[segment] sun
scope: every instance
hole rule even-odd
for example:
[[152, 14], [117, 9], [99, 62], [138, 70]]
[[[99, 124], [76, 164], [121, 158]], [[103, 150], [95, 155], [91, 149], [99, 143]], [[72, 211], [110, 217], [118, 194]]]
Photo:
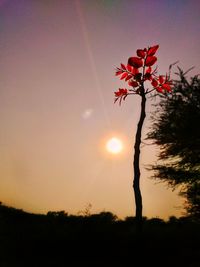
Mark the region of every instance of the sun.
[[121, 152], [123, 148], [123, 145], [121, 140], [116, 137], [113, 137], [111, 138], [107, 141], [106, 146], [107, 151], [113, 154], [117, 154]]

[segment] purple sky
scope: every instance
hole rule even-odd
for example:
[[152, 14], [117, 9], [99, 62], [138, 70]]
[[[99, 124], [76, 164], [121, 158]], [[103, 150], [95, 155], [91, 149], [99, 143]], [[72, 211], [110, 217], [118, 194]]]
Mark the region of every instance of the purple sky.
[[[128, 57], [134, 56], [137, 48], [159, 44], [158, 65], [159, 73], [165, 74], [170, 64], [179, 60], [179, 66], [185, 70], [195, 65], [191, 75], [200, 73], [200, 36], [200, 2], [196, 0], [181, 1], [151, 0], [142, 1], [96, 0], [5, 0], [0, 2], [0, 69], [1, 73], [0, 86], [0, 121], [1, 125], [0, 138], [0, 196], [3, 203], [34, 212], [46, 212], [50, 210], [65, 210], [72, 214], [83, 210], [88, 203], [92, 204], [92, 212], [109, 210], [121, 217], [134, 215], [134, 204], [132, 188], [132, 161], [134, 138], [139, 112], [140, 99], [136, 96], [127, 98], [121, 107], [113, 104], [114, 92], [125, 84], [114, 76], [115, 69], [121, 62], [126, 63]], [[154, 180], [148, 179], [151, 175], [144, 169], [144, 165], [156, 162], [156, 147], [144, 146], [142, 150], [141, 162], [142, 172], [141, 183], [144, 202], [144, 215], [166, 218], [171, 215], [180, 215], [182, 211], [181, 207], [183, 200], [177, 196], [177, 191], [173, 192], [163, 184], [156, 184]], [[114, 156], [105, 151], [105, 143], [112, 135], [122, 139], [124, 143], [123, 153]], [[148, 130], [151, 107], [150, 101], [147, 109], [148, 113], [143, 138]]]

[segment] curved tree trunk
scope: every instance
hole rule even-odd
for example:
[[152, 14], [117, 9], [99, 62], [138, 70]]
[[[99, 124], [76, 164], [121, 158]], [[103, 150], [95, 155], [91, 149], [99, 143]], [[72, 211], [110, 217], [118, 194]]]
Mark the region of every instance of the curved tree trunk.
[[140, 165], [139, 167], [140, 159], [140, 152], [141, 136], [143, 123], [146, 116], [145, 110], [146, 102], [146, 98], [144, 90], [144, 87], [142, 87], [141, 90], [141, 109], [140, 118], [137, 126], [137, 130], [135, 139], [134, 152], [134, 159], [133, 163], [134, 171], [134, 175], [133, 186], [135, 198], [136, 212], [136, 221], [138, 229], [139, 230], [143, 229], [142, 228], [142, 197], [140, 189]]

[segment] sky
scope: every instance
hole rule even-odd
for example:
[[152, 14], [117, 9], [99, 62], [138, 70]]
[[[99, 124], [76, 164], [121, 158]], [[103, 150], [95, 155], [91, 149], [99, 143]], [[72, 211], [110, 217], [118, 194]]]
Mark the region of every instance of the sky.
[[[200, 2], [196, 0], [96, 0], [0, 0], [0, 156], [0, 200], [5, 204], [36, 213], [44, 213], [55, 210], [64, 210], [69, 213], [76, 214], [92, 204], [91, 213], [110, 211], [121, 218], [134, 215], [134, 197], [132, 188], [133, 176], [132, 168], [134, 137], [139, 116], [140, 100], [139, 96], [129, 96], [121, 106], [114, 104], [114, 91], [126, 85], [115, 76], [115, 68], [135, 54], [136, 49], [159, 44], [157, 65], [159, 72], [165, 74], [170, 64], [178, 60], [179, 66], [185, 70], [195, 66], [190, 75], [200, 73], [200, 35]], [[178, 190], [173, 190], [163, 183], [150, 179], [151, 175], [144, 167], [156, 162], [159, 148], [143, 144], [141, 155], [141, 187], [143, 198], [144, 216], [166, 218], [172, 215], [179, 216], [183, 214], [184, 200], [178, 196]], [[123, 151], [118, 154], [111, 154], [106, 149], [106, 142], [114, 136], [121, 139], [123, 143]], [[150, 114], [152, 110], [152, 101], [148, 99], [147, 112], [143, 133], [143, 139], [150, 126]]]

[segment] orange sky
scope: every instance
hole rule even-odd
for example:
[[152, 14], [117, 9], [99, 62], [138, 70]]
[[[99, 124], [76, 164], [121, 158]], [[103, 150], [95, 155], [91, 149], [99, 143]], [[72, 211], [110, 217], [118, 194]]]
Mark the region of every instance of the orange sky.
[[[132, 187], [132, 163], [134, 136], [139, 114], [139, 96], [129, 97], [121, 107], [113, 104], [114, 91], [123, 85], [114, 75], [115, 69], [121, 62], [126, 63], [129, 56], [133, 56], [137, 48], [143, 48], [149, 45], [159, 44], [158, 59], [159, 72], [165, 74], [170, 64], [178, 60], [182, 68], [187, 69], [192, 66], [197, 66], [193, 73], [199, 73], [199, 44], [200, 6], [199, 1], [122, 1], [60, 0], [56, 1], [8, 0], [0, 2], [0, 15], [1, 24], [0, 38], [1, 52], [0, 68], [1, 74], [0, 85], [0, 120], [1, 124], [0, 139], [0, 200], [4, 203], [33, 212], [45, 213], [50, 210], [64, 210], [72, 214], [83, 210], [88, 203], [92, 204], [91, 213], [108, 210], [121, 217], [134, 215], [134, 203]], [[183, 200], [177, 196], [177, 191], [173, 192], [163, 184], [158, 184], [153, 180], [149, 179], [150, 175], [144, 168], [144, 164], [150, 164], [156, 161], [156, 147], [143, 146], [141, 158], [141, 183], [144, 205], [144, 215], [150, 217], [155, 216], [166, 218], [171, 215], [181, 215]], [[110, 155], [105, 148], [106, 141], [113, 136], [120, 137], [125, 144], [122, 154]], [[143, 137], [148, 130], [151, 107], [150, 100], [147, 107], [147, 115]]]

